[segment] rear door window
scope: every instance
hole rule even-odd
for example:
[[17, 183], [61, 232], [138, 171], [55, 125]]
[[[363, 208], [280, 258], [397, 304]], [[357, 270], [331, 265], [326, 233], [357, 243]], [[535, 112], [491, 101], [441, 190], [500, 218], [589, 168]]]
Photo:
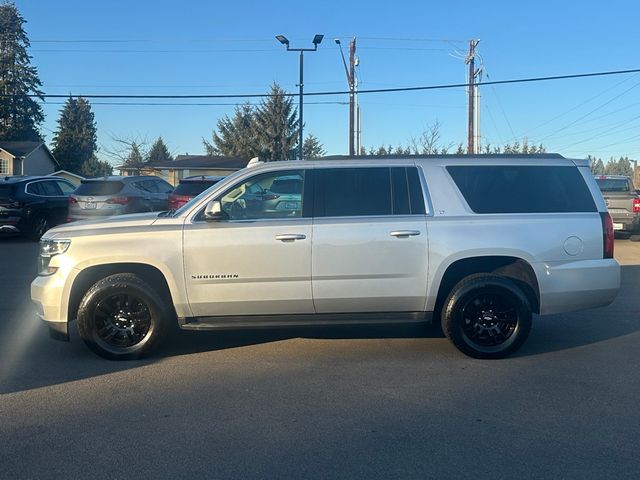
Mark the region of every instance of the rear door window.
[[567, 166], [497, 166], [451, 166], [445, 167], [472, 210], [476, 213], [484, 214], [507, 213], [555, 213], [578, 212], [597, 212], [596, 206], [589, 190], [577, 167]]
[[425, 214], [424, 198], [416, 167], [360, 167], [358, 168], [336, 168], [318, 169], [314, 171], [314, 216], [319, 217], [368, 216], [379, 216], [421, 214]]
[[41, 192], [42, 190], [42, 195], [49, 196], [62, 196], [62, 192], [55, 181], [51, 180], [52, 181], [44, 181], [38, 182]]

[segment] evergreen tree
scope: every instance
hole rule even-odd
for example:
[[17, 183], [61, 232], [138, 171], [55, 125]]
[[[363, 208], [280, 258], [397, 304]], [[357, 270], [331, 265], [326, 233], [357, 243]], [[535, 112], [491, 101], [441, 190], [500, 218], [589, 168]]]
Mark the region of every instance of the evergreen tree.
[[315, 159], [324, 156], [326, 152], [319, 140], [313, 134], [309, 134], [304, 141], [303, 146], [303, 157], [306, 159]]
[[103, 176], [112, 175], [113, 171], [113, 168], [109, 162], [103, 161], [98, 160], [96, 156], [92, 156], [91, 158], [84, 162], [80, 168], [80, 174], [87, 177], [96, 176]]
[[173, 158], [168, 149], [161, 136], [152, 144], [152, 145], [147, 155], [147, 162], [153, 163], [160, 162], [166, 162], [173, 161]]
[[256, 136], [255, 115], [255, 111], [251, 105], [246, 104], [241, 106], [236, 107], [234, 116], [230, 118], [227, 116], [217, 121], [217, 132], [212, 132], [212, 144], [203, 139], [203, 144], [208, 155], [217, 155], [234, 156], [248, 158], [252, 158], [259, 155], [260, 150]]
[[601, 175], [605, 174], [605, 166], [601, 158], [596, 158], [588, 154], [587, 158], [589, 161], [591, 169], [593, 175]]
[[293, 100], [285, 95], [285, 91], [275, 82], [271, 87], [270, 96], [263, 100], [255, 113], [256, 134], [260, 147], [260, 159], [267, 161], [286, 160], [295, 158], [299, 124], [297, 117], [297, 111], [293, 106]]
[[617, 161], [612, 158], [610, 159], [605, 168], [605, 173], [609, 175], [623, 175], [633, 177], [633, 168], [630, 160], [626, 157], [620, 157]]
[[54, 133], [52, 153], [58, 161], [62, 169], [76, 173], [80, 171], [84, 163], [92, 159], [97, 150], [97, 127], [89, 102], [83, 98], [69, 98], [61, 111], [58, 121], [58, 130]]
[[25, 21], [13, 3], [1, 3], [0, 8], [0, 92], [9, 96], [0, 97], [0, 140], [40, 140], [38, 127], [45, 118], [40, 104], [28, 95], [36, 95], [42, 100], [41, 84], [35, 67], [31, 66], [31, 57], [27, 53], [30, 43], [23, 27]]
[[128, 155], [124, 162], [124, 166], [135, 166], [139, 165], [144, 162], [144, 157], [140, 150], [139, 145], [135, 142], [133, 142]]

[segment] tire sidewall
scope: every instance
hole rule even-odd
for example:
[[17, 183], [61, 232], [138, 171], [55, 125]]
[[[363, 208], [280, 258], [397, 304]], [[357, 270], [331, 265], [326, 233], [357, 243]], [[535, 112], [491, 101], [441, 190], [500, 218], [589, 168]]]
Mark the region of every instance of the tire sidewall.
[[[93, 351], [106, 358], [113, 359], [135, 359], [149, 354], [165, 336], [168, 322], [163, 302], [154, 290], [146, 283], [133, 275], [125, 277], [119, 275], [115, 275], [101, 280], [91, 287], [82, 300], [78, 310], [78, 328], [80, 335], [85, 342]], [[151, 324], [147, 333], [141, 341], [131, 347], [116, 347], [105, 342], [98, 334], [95, 315], [97, 305], [103, 300], [119, 293], [124, 293], [130, 295], [134, 295], [144, 302], [149, 311], [151, 319]]]
[[[504, 358], [519, 349], [526, 340], [531, 329], [532, 317], [530, 304], [525, 294], [511, 280], [493, 275], [474, 278], [468, 278], [456, 285], [445, 302], [442, 318], [442, 326], [446, 336], [453, 342], [456, 347], [464, 353], [475, 358]], [[470, 300], [480, 294], [495, 294], [503, 296], [513, 305], [516, 311], [517, 321], [516, 328], [510, 337], [502, 344], [491, 348], [476, 344], [468, 338], [463, 329], [463, 310]]]

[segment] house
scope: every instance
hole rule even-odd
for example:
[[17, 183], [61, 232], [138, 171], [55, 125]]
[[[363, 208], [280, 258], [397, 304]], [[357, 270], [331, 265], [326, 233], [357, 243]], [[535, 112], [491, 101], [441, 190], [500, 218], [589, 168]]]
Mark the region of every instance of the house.
[[166, 162], [145, 163], [134, 165], [125, 165], [114, 167], [120, 171], [120, 175], [152, 175], [159, 176], [173, 185], [177, 185], [181, 179], [189, 176], [204, 175], [226, 176], [247, 166], [249, 159], [240, 157], [233, 157], [202, 155], [178, 155], [175, 160]]
[[58, 170], [48, 175], [51, 176], [55, 176], [63, 178], [69, 181], [77, 186], [86, 178], [82, 176], [65, 170]]
[[0, 176], [19, 175], [47, 175], [52, 173], [58, 169], [59, 165], [55, 158], [47, 147], [43, 141], [0, 141]]

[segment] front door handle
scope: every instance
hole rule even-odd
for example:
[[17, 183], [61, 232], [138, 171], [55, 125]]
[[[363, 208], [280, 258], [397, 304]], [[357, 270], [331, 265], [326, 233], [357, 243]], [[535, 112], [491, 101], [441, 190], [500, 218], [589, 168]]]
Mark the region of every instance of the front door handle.
[[415, 236], [420, 235], [420, 231], [414, 230], [397, 230], [399, 231], [394, 231], [390, 232], [390, 236], [392, 236], [398, 238], [407, 238], [411, 236]]
[[284, 242], [292, 242], [296, 240], [302, 240], [306, 239], [306, 235], [302, 234], [280, 234], [275, 236], [275, 239]]

